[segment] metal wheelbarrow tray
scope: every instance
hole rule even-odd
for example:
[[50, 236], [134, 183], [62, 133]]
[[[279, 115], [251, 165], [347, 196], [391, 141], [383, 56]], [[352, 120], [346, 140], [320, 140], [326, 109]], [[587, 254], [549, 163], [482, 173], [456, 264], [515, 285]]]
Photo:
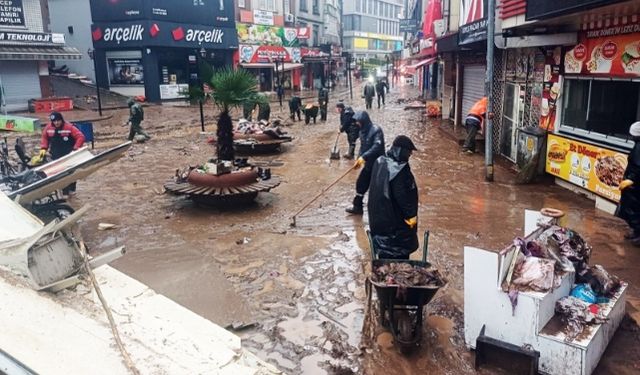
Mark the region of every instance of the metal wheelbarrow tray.
[[[379, 302], [380, 324], [384, 327], [389, 328], [400, 351], [408, 352], [420, 344], [422, 337], [422, 331], [424, 307], [434, 298], [438, 290], [446, 286], [447, 282], [443, 279], [441, 285], [431, 285], [404, 287], [397, 285], [389, 285], [385, 282], [378, 282], [370, 275], [368, 279], [375, 289]], [[406, 263], [412, 266], [428, 269], [432, 266], [427, 260], [429, 231], [425, 231], [424, 235], [422, 261], [410, 260], [386, 259], [378, 259], [373, 247], [372, 237], [368, 231], [372, 255], [372, 271], [385, 264], [394, 263]]]

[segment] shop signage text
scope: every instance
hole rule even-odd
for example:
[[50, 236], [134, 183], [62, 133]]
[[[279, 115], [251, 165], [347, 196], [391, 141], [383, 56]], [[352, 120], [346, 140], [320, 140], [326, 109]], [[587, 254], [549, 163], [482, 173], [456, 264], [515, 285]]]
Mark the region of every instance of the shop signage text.
[[268, 45], [292, 47], [297, 47], [299, 44], [298, 38], [300, 33], [294, 28], [290, 28], [275, 26], [269, 26], [241, 23], [236, 24], [239, 43], [245, 44]]
[[551, 174], [613, 201], [618, 202], [620, 198], [619, 184], [622, 180], [624, 171], [627, 165], [627, 155], [618, 152], [551, 134], [548, 136], [546, 160], [546, 171]]
[[140, 46], [200, 47], [223, 48], [237, 48], [237, 37], [234, 29], [222, 28], [200, 25], [181, 24], [156, 21], [112, 24], [93, 24], [92, 29], [92, 35], [94, 46], [100, 48]]
[[418, 25], [418, 21], [415, 19], [400, 19], [399, 22], [399, 28], [400, 32], [415, 32], [417, 29]]
[[91, 0], [91, 6], [92, 20], [100, 22], [126, 21], [137, 20], [155, 20], [169, 22], [181, 22], [200, 25], [223, 26], [232, 26], [234, 22], [233, 16], [234, 6], [233, 0], [113, 0]]
[[277, 59], [286, 62], [300, 63], [302, 56], [300, 48], [276, 46], [266, 46], [240, 45], [239, 51], [241, 63], [270, 63]]
[[64, 34], [38, 33], [21, 32], [7, 31], [0, 31], [0, 43], [5, 42], [12, 42], [42, 44], [65, 44]]
[[468, 24], [461, 26], [459, 30], [459, 44], [462, 45], [481, 41], [486, 40], [487, 36], [487, 19], [481, 19], [481, 20]]
[[24, 9], [22, 4], [22, 0], [0, 0], [0, 26], [25, 26]]
[[260, 25], [266, 25], [270, 26], [274, 25], [274, 21], [273, 14], [272, 12], [259, 10], [254, 10], [253, 19], [254, 23]]
[[640, 22], [632, 24], [614, 26], [580, 33], [578, 38], [579, 44], [566, 50], [564, 56], [564, 74], [602, 75], [616, 77], [640, 77]]

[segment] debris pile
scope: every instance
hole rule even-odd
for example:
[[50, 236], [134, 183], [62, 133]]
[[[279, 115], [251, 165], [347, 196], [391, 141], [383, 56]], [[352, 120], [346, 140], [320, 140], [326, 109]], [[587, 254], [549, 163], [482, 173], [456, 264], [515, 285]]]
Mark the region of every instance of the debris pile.
[[390, 285], [397, 285], [401, 287], [410, 287], [427, 286], [440, 287], [445, 284], [445, 279], [437, 269], [415, 266], [409, 263], [403, 262], [390, 262], [374, 268], [373, 273], [373, 281]]
[[560, 316], [562, 320], [566, 325], [564, 330], [566, 335], [566, 341], [573, 341], [584, 329], [585, 325], [603, 324], [607, 319], [597, 304], [590, 304], [578, 298], [572, 296], [568, 296], [562, 298], [556, 302], [555, 310]]

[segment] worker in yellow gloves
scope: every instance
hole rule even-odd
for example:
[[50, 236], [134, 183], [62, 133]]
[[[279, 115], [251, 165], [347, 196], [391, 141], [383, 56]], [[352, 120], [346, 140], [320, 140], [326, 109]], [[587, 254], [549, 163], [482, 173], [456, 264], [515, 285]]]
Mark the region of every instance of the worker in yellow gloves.
[[630, 232], [623, 237], [628, 240], [634, 245], [640, 247], [640, 122], [636, 122], [629, 128], [629, 133], [635, 142], [634, 146], [629, 154], [627, 166], [622, 179], [618, 186], [621, 192], [621, 196], [620, 203], [616, 212], [616, 215], [626, 221], [630, 228]]
[[353, 120], [360, 129], [359, 135], [361, 144], [358, 157], [354, 165], [355, 169], [362, 168], [356, 182], [356, 195], [353, 200], [353, 206], [346, 209], [347, 213], [355, 215], [363, 215], [363, 205], [364, 195], [369, 188], [371, 177], [371, 173], [374, 163], [378, 157], [384, 155], [385, 146], [383, 130], [380, 127], [372, 123], [371, 119], [366, 111], [358, 111], [353, 115]]
[[378, 257], [382, 259], [409, 259], [410, 254], [418, 249], [419, 244], [417, 235], [418, 191], [414, 176], [409, 165], [409, 159], [412, 153], [417, 150], [412, 141], [404, 135], [397, 136], [386, 155], [380, 157], [374, 162], [371, 178], [371, 183], [369, 191], [368, 208], [369, 222], [373, 248]]

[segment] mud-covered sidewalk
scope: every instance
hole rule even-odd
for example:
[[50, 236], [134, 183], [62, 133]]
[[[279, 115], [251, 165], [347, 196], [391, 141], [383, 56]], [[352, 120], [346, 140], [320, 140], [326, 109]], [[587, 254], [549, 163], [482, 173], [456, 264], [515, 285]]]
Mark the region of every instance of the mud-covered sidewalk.
[[[288, 374], [458, 374], [473, 373], [472, 356], [463, 345], [463, 245], [499, 250], [523, 232], [523, 210], [551, 206], [567, 211], [567, 224], [581, 233], [594, 247], [591, 264], [600, 264], [629, 283], [627, 310], [629, 316], [640, 320], [640, 278], [636, 270], [640, 260], [640, 250], [623, 242], [624, 223], [595, 209], [592, 201], [550, 184], [514, 185], [512, 172], [497, 166], [493, 184], [484, 181], [483, 156], [461, 154], [456, 143], [438, 130], [439, 121], [425, 120], [420, 110], [406, 110], [396, 99], [416, 96], [412, 89], [395, 87], [387, 98], [387, 106], [369, 111], [374, 122], [383, 127], [388, 145], [400, 133], [411, 137], [419, 149], [410, 160], [420, 191], [419, 233], [430, 229], [429, 259], [449, 278], [449, 283], [427, 307], [422, 348], [410, 356], [399, 355], [389, 334], [375, 326], [372, 340], [362, 340], [362, 326], [366, 304], [364, 281], [370, 258], [364, 227], [368, 217], [347, 216], [344, 211], [353, 197], [356, 172], [348, 176], [298, 217], [296, 227], [290, 227], [290, 215], [349, 168], [353, 161], [328, 159], [338, 128], [337, 116], [332, 110], [328, 122], [305, 126], [301, 121], [285, 128], [295, 139], [280, 154], [255, 157], [251, 160], [282, 161], [284, 165], [272, 168], [272, 173], [283, 177], [283, 183], [269, 193], [260, 193], [256, 204], [245, 208], [217, 209], [197, 207], [188, 200], [162, 193], [162, 186], [179, 168], [200, 163], [213, 156], [214, 149], [199, 132], [198, 107], [154, 106], [146, 108], [144, 126], [154, 138], [147, 143], [133, 145], [127, 156], [79, 183], [77, 196], [71, 201], [76, 207], [89, 202], [94, 210], [82, 221], [82, 231], [94, 253], [124, 243], [128, 251], [125, 257], [113, 263], [115, 267], [218, 324], [236, 329], [247, 347]], [[639, 329], [632, 319], [625, 319], [595, 373], [599, 374], [631, 374], [640, 370]], [[96, 124], [96, 147], [103, 150], [120, 142], [126, 137], [126, 110], [108, 112], [113, 118]], [[207, 130], [214, 131], [215, 112], [210, 105], [206, 109]], [[359, 89], [354, 89], [354, 109], [364, 108]], [[118, 225], [111, 231], [96, 230], [101, 221]], [[272, 117], [287, 117], [277, 105], [272, 105]], [[331, 95], [329, 106], [333, 110], [337, 96]], [[346, 150], [346, 138], [340, 139], [343, 154]]]

